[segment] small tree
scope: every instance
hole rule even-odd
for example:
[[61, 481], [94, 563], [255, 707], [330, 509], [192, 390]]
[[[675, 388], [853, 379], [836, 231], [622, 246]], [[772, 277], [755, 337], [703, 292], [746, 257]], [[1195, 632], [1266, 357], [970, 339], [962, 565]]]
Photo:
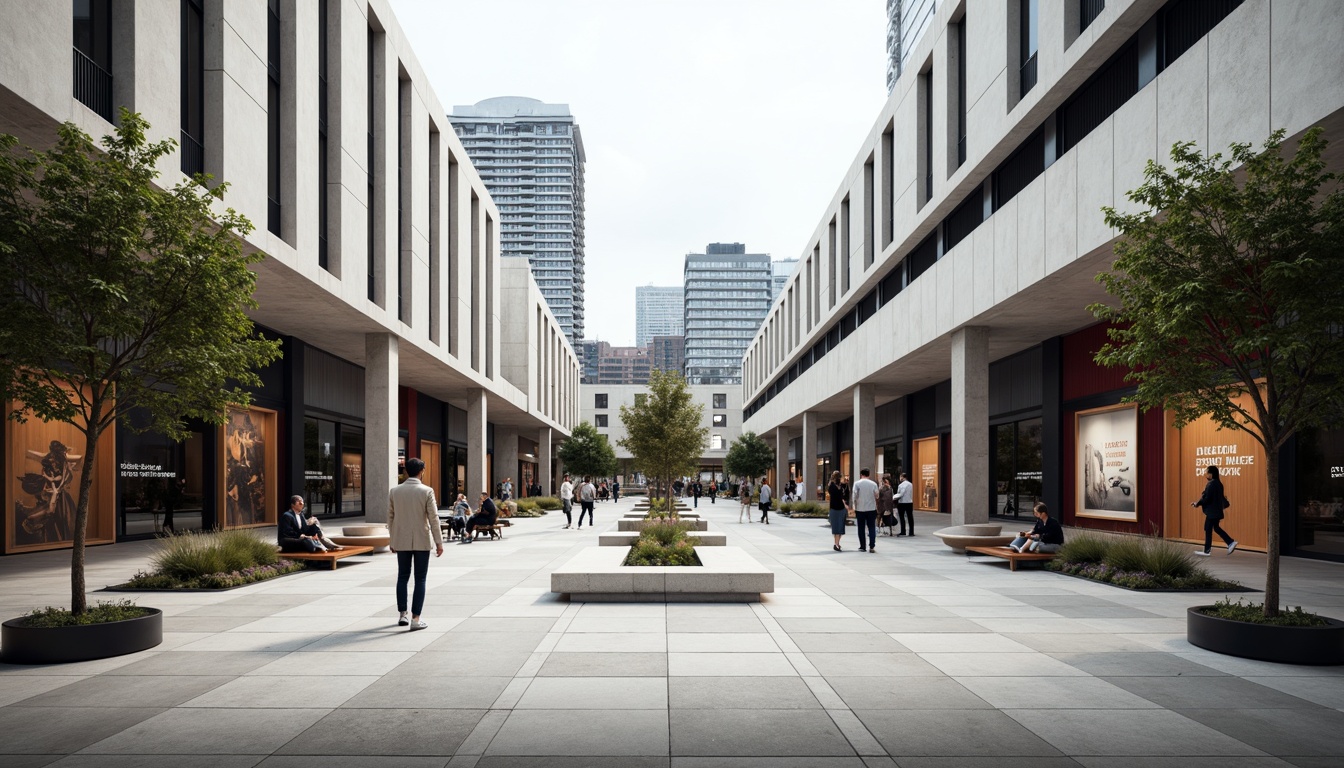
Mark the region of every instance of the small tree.
[[600, 433], [591, 423], [584, 421], [574, 427], [569, 438], [558, 449], [557, 456], [571, 474], [581, 477], [586, 476], [599, 477], [614, 473], [618, 464], [615, 454], [606, 436]]
[[249, 403], [244, 387], [261, 383], [253, 371], [279, 356], [279, 344], [259, 338], [244, 310], [253, 307], [254, 275], [247, 269], [264, 255], [244, 253], [242, 238], [253, 227], [231, 208], [218, 215], [212, 210], [226, 185], [207, 190], [195, 181], [184, 181], [168, 191], [155, 187], [157, 161], [174, 150], [175, 141], [146, 142], [147, 122], [124, 109], [115, 135], [103, 138], [103, 152], [72, 123], [63, 125], [51, 151], [20, 150], [14, 136], [0, 136], [0, 350], [0, 399], [16, 403], [8, 418], [21, 422], [30, 416], [71, 425], [85, 437], [73, 532], [71, 611], [80, 615], [86, 610], [84, 563], [89, 500], [99, 438], [120, 419], [130, 429], [129, 411], [141, 408], [150, 415], [149, 428], [175, 439], [185, 439], [187, 418], [223, 424], [228, 405]]
[[637, 398], [633, 407], [621, 405], [620, 416], [628, 435], [617, 443], [632, 454], [636, 469], [647, 476], [651, 490], [661, 486], [661, 497], [668, 498], [670, 485], [674, 479], [697, 470], [708, 436], [708, 429], [701, 426], [704, 407], [694, 403], [684, 378], [676, 372], [656, 370], [650, 374], [647, 394]]
[[[1143, 185], [1127, 196], [1143, 210], [1129, 215], [1105, 208], [1106, 223], [1120, 232], [1113, 269], [1097, 276], [1119, 306], [1092, 305], [1096, 317], [1116, 324], [1095, 360], [1104, 365], [1126, 367], [1138, 391], [1129, 399], [1145, 408], [1169, 408], [1180, 427], [1207, 413], [1221, 428], [1245, 431], [1264, 447], [1268, 492], [1268, 549], [1264, 612], [1269, 617], [1279, 614], [1280, 449], [1299, 429], [1330, 426], [1344, 416], [1344, 191], [1321, 159], [1327, 144], [1319, 129], [1308, 130], [1291, 160], [1281, 154], [1283, 131], [1276, 131], [1257, 152], [1248, 144], [1233, 144], [1230, 160], [1198, 153], [1189, 142], [1172, 148], [1173, 171], [1150, 161]], [[1235, 401], [1249, 397], [1249, 408]]]
[[727, 473], [741, 477], [749, 477], [753, 479], [765, 475], [775, 463], [775, 453], [769, 444], [755, 433], [748, 431], [735, 440], [730, 447], [724, 461], [724, 468]]

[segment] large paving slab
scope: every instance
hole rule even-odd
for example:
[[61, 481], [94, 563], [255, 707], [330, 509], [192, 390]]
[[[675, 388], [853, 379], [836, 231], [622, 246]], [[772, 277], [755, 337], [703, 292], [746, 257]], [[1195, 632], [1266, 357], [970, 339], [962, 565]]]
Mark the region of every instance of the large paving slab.
[[[775, 590], [748, 604], [566, 602], [550, 591], [553, 570], [613, 532], [632, 503], [601, 504], [597, 528], [564, 529], [561, 514], [518, 520], [504, 541], [452, 547], [431, 563], [423, 633], [396, 627], [394, 557], [379, 553], [357, 568], [309, 572], [228, 592], [136, 596], [165, 611], [165, 644], [133, 656], [53, 667], [0, 666], [0, 766], [296, 768], [1050, 768], [1255, 768], [1344, 765], [1344, 669], [1291, 667], [1217, 656], [1184, 642], [1183, 611], [1210, 596], [1133, 593], [1038, 571], [1011, 573], [956, 556], [933, 537], [881, 538], [877, 554], [857, 553], [852, 537], [837, 554], [821, 521], [773, 517], [771, 526], [737, 524], [735, 503], [698, 510], [713, 531], [772, 571]], [[68, 599], [68, 552], [0, 557], [0, 613], [7, 616]], [[1286, 558], [1283, 562], [1285, 603], [1344, 614], [1344, 565]], [[152, 543], [136, 542], [89, 549], [90, 587], [113, 583], [147, 566]], [[1258, 586], [1265, 558], [1240, 552], [1208, 562], [1218, 575]], [[941, 528], [947, 520], [918, 512], [920, 531]]]

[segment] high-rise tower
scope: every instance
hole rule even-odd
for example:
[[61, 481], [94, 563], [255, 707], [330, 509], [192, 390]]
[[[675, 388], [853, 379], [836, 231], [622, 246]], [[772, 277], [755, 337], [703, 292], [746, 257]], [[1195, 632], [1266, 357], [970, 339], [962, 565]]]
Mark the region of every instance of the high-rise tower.
[[655, 336], [682, 336], [684, 332], [684, 298], [682, 286], [636, 286], [636, 346], [643, 347], [649, 344]]
[[747, 254], [742, 243], [710, 243], [703, 254], [686, 254], [684, 269], [684, 308], [686, 378], [689, 384], [741, 384], [741, 366], [743, 354], [769, 311], [772, 297], [772, 266], [769, 254]]

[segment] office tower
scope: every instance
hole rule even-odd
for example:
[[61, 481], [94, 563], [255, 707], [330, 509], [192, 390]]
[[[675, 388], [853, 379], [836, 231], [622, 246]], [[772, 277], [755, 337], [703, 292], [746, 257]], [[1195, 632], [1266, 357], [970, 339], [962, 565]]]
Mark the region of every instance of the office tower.
[[647, 384], [650, 371], [650, 359], [647, 348], [641, 347], [607, 347], [600, 352], [596, 383], [606, 385], [624, 385]]
[[643, 347], [648, 345], [655, 336], [680, 336], [684, 334], [683, 302], [683, 286], [638, 286], [636, 290], [636, 346]]
[[599, 364], [600, 358], [612, 348], [608, 342], [593, 340], [581, 340], [577, 345], [576, 351], [581, 371], [581, 377], [582, 383], [596, 383], [598, 378]]
[[574, 347], [584, 336], [584, 233], [585, 211], [584, 174], [585, 154], [580, 130], [566, 104], [548, 104], [534, 99], [518, 97], [496, 97], [466, 106], [455, 106], [448, 118], [500, 211], [501, 256], [527, 257], [544, 298]]
[[685, 337], [681, 335], [675, 336], [654, 336], [650, 343], [650, 368], [659, 370], [672, 371], [684, 375], [685, 351]]
[[772, 303], [777, 299], [798, 264], [798, 259], [790, 259], [780, 260], [772, 262], [772, 290], [771, 299]]
[[690, 384], [741, 384], [741, 365], [743, 354], [770, 308], [772, 276], [771, 260], [769, 254], [747, 254], [743, 243], [710, 243], [703, 254], [686, 254], [684, 265], [684, 308], [686, 378]]
[[888, 56], [886, 75], [886, 82], [889, 94], [894, 91], [895, 85], [905, 68], [923, 34], [935, 16], [936, 0], [887, 0], [887, 35], [886, 39]]

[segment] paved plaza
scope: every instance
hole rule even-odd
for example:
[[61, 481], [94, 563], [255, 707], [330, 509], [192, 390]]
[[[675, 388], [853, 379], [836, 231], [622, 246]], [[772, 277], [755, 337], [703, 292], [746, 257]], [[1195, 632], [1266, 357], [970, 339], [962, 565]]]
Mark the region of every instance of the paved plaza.
[[[570, 604], [549, 592], [549, 574], [632, 505], [599, 503], [597, 529], [563, 530], [562, 514], [517, 521], [502, 541], [452, 545], [431, 564], [426, 631], [411, 633], [395, 626], [393, 555], [347, 559], [337, 571], [312, 571], [228, 592], [135, 595], [165, 612], [165, 643], [136, 655], [51, 668], [0, 665], [0, 766], [379, 766], [842, 767], [1029, 766], [1033, 768], [1339, 766], [1344, 759], [1344, 668], [1291, 667], [1214, 655], [1184, 642], [1185, 609], [1208, 598], [1190, 594], [1140, 594], [1036, 570], [1009, 573], [1007, 564], [954, 555], [931, 534], [947, 517], [920, 514], [916, 539], [881, 538], [876, 554], [859, 553], [852, 528], [843, 553], [833, 553], [824, 521], [773, 518], [770, 526], [737, 524], [737, 504], [699, 505], [711, 524], [776, 571], [776, 592], [757, 604]], [[33, 606], [68, 603], [68, 551], [0, 559], [0, 613], [12, 617]], [[1344, 564], [1284, 560], [1284, 603], [1344, 616]], [[89, 585], [119, 582], [145, 566], [153, 543], [137, 542], [90, 549]], [[1260, 586], [1264, 556], [1241, 552], [1207, 563], [1217, 574]]]

